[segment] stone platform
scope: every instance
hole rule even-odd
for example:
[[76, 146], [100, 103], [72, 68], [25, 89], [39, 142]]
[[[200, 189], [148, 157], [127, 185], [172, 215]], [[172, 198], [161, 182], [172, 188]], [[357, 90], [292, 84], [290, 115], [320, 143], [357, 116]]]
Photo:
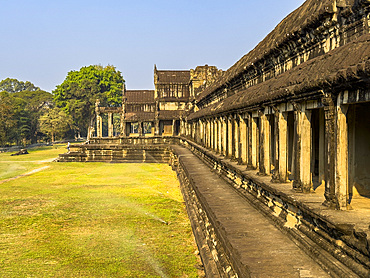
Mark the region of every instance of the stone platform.
[[173, 137], [159, 137], [138, 137], [116, 138], [95, 138], [82, 144], [71, 144], [69, 153], [61, 154], [60, 153], [58, 161], [61, 162], [101, 162], [124, 163], [168, 163], [170, 155], [169, 145], [179, 142], [179, 140]]

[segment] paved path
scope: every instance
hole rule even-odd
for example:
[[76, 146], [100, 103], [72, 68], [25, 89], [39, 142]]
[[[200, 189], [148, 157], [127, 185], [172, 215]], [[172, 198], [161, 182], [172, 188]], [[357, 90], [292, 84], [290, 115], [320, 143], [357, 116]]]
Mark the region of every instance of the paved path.
[[331, 277], [323, 270], [291, 240], [279, 230], [265, 217], [234, 190], [227, 182], [222, 179], [200, 160], [187, 149], [179, 146], [172, 146], [177, 154], [182, 157], [187, 169], [200, 193], [224, 229], [228, 239], [234, 250], [237, 250], [241, 256], [242, 264], [248, 268], [252, 277]]

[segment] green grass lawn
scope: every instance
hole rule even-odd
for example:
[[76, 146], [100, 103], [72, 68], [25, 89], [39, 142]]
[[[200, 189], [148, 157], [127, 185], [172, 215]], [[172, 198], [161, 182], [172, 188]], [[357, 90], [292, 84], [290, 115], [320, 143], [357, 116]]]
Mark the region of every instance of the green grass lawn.
[[39, 148], [32, 149], [28, 149], [29, 154], [16, 156], [11, 156], [14, 152], [0, 153], [0, 181], [9, 178], [14, 177], [18, 175], [23, 174], [34, 169], [40, 168], [52, 159], [57, 157], [59, 153], [63, 153], [67, 151], [66, 148], [66, 144], [60, 144], [52, 146], [47, 146]]
[[[198, 277], [195, 266], [199, 259], [194, 255], [195, 245], [175, 174], [167, 164], [115, 164], [93, 163], [62, 163], [42, 162], [56, 155], [62, 149], [47, 148], [42, 150], [35, 150], [29, 155], [11, 157], [7, 154], [0, 154], [1, 170], [6, 170], [8, 174], [2, 175], [2, 179], [13, 177], [27, 171], [46, 165], [51, 167], [31, 175], [0, 183], [0, 277]], [[25, 168], [9, 169], [4, 161], [11, 161], [15, 164], [19, 163]]]

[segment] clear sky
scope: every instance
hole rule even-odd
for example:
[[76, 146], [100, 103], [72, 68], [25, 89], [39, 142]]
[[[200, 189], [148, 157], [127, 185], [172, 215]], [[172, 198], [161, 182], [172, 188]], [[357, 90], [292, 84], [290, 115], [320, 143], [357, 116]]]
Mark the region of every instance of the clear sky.
[[56, 85], [61, 84], [70, 70], [78, 70], [82, 67], [95, 64], [115, 66], [123, 75], [128, 89], [153, 89], [153, 68], [156, 63], [158, 69], [189, 69], [203, 64], [214, 65], [225, 71], [245, 54], [251, 50], [287, 15], [302, 4], [303, 0], [161, 0], [22, 0], [0, 0], [0, 80], [10, 77], [25, 81], [30, 81], [42, 89], [48, 91], [54, 90]]

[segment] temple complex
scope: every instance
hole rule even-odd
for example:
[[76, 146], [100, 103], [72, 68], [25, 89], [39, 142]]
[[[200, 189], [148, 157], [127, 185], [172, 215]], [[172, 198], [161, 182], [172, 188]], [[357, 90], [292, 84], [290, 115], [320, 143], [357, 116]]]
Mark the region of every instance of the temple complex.
[[[290, 14], [250, 52], [225, 71], [207, 65], [184, 71], [154, 70], [154, 91], [144, 90], [136, 91], [124, 90], [122, 107], [112, 111], [97, 104], [97, 133], [90, 140], [91, 147], [108, 142], [112, 144], [130, 146], [134, 144], [162, 146], [184, 183], [200, 194], [189, 176], [189, 170], [176, 151], [179, 146], [185, 147], [236, 188], [254, 196], [278, 219], [283, 219], [282, 229], [303, 233], [305, 237], [322, 246], [345, 266], [340, 270], [331, 269], [332, 277], [370, 277], [370, 271], [370, 165], [370, 92], [370, 0], [308, 0]], [[89, 153], [89, 143], [82, 146], [75, 146], [75, 154], [69, 156], [71, 160], [94, 161], [93, 155]], [[238, 263], [233, 261], [233, 255], [225, 251], [234, 274], [244, 273]], [[108, 134], [104, 137], [101, 131], [101, 113], [108, 113]], [[114, 113], [120, 114], [121, 120], [120, 131], [115, 137], [112, 126]], [[196, 203], [201, 206], [203, 196], [198, 196]], [[223, 237], [221, 228], [214, 237]], [[344, 271], [345, 267], [351, 269], [353, 276]], [[78, 157], [78, 153], [84, 154], [85, 158]], [[69, 160], [67, 155], [60, 159]], [[177, 146], [171, 151], [171, 145]], [[217, 223], [212, 227], [217, 230]]]

